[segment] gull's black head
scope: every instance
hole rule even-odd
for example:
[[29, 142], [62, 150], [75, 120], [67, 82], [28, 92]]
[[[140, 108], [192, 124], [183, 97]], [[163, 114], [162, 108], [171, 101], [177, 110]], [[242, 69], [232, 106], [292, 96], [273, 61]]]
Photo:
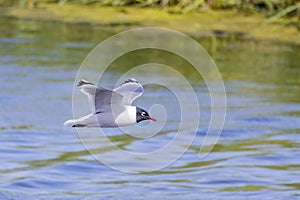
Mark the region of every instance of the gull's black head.
[[136, 122], [138, 123], [142, 121], [147, 120], [157, 121], [156, 119], [149, 116], [148, 112], [142, 109], [137, 107], [136, 110]]

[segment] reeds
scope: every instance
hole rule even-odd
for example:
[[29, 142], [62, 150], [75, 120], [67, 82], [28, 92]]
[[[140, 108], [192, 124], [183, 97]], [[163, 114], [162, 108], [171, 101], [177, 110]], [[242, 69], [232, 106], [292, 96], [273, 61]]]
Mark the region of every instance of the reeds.
[[39, 2], [43, 1], [45, 2], [63, 4], [70, 3], [74, 3], [86, 5], [90, 5], [92, 4], [102, 6], [112, 6], [116, 7], [121, 6], [127, 6], [150, 7], [155, 7], [167, 9], [171, 12], [181, 13], [196, 12], [200, 10], [211, 9], [235, 9], [246, 10], [254, 12], [262, 12], [269, 16], [274, 16], [271, 20], [277, 19], [278, 17], [298, 15], [299, 17], [300, 9], [300, 0], [0, 0], [0, 5], [17, 5], [22, 6], [26, 5], [26, 2]]

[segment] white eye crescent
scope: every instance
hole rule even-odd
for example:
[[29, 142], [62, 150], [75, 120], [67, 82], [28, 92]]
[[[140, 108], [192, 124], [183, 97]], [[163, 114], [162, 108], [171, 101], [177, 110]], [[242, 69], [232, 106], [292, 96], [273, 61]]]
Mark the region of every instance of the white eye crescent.
[[142, 111], [141, 116], [146, 116], [146, 114], [147, 113], [143, 112]]

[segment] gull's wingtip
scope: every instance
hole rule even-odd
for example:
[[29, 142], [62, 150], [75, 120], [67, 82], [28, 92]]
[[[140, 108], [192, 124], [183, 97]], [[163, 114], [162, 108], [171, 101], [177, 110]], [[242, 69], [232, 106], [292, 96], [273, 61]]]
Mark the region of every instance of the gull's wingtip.
[[83, 79], [80, 79], [77, 85], [77, 86], [81, 87], [79, 86], [86, 85], [94, 85], [94, 83], [88, 81]]
[[140, 83], [134, 78], [128, 78], [127, 80], [123, 82], [123, 84], [130, 83]]
[[80, 124], [78, 120], [72, 119], [70, 120], [66, 120], [68, 121], [64, 122], [64, 126], [69, 127], [84, 127], [87, 125], [85, 124]]
[[76, 120], [68, 120], [64, 122], [64, 126], [68, 127], [72, 127], [76, 124], [75, 121]]
[[135, 82], [139, 82], [134, 78], [132, 77], [127, 80], [129, 80]]

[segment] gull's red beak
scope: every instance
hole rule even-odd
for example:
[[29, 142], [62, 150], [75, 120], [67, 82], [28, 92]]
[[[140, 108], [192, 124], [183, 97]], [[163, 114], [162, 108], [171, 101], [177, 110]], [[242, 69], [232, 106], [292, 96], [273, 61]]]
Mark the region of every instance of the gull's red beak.
[[156, 122], [157, 120], [155, 118], [151, 117], [149, 117], [149, 119]]

